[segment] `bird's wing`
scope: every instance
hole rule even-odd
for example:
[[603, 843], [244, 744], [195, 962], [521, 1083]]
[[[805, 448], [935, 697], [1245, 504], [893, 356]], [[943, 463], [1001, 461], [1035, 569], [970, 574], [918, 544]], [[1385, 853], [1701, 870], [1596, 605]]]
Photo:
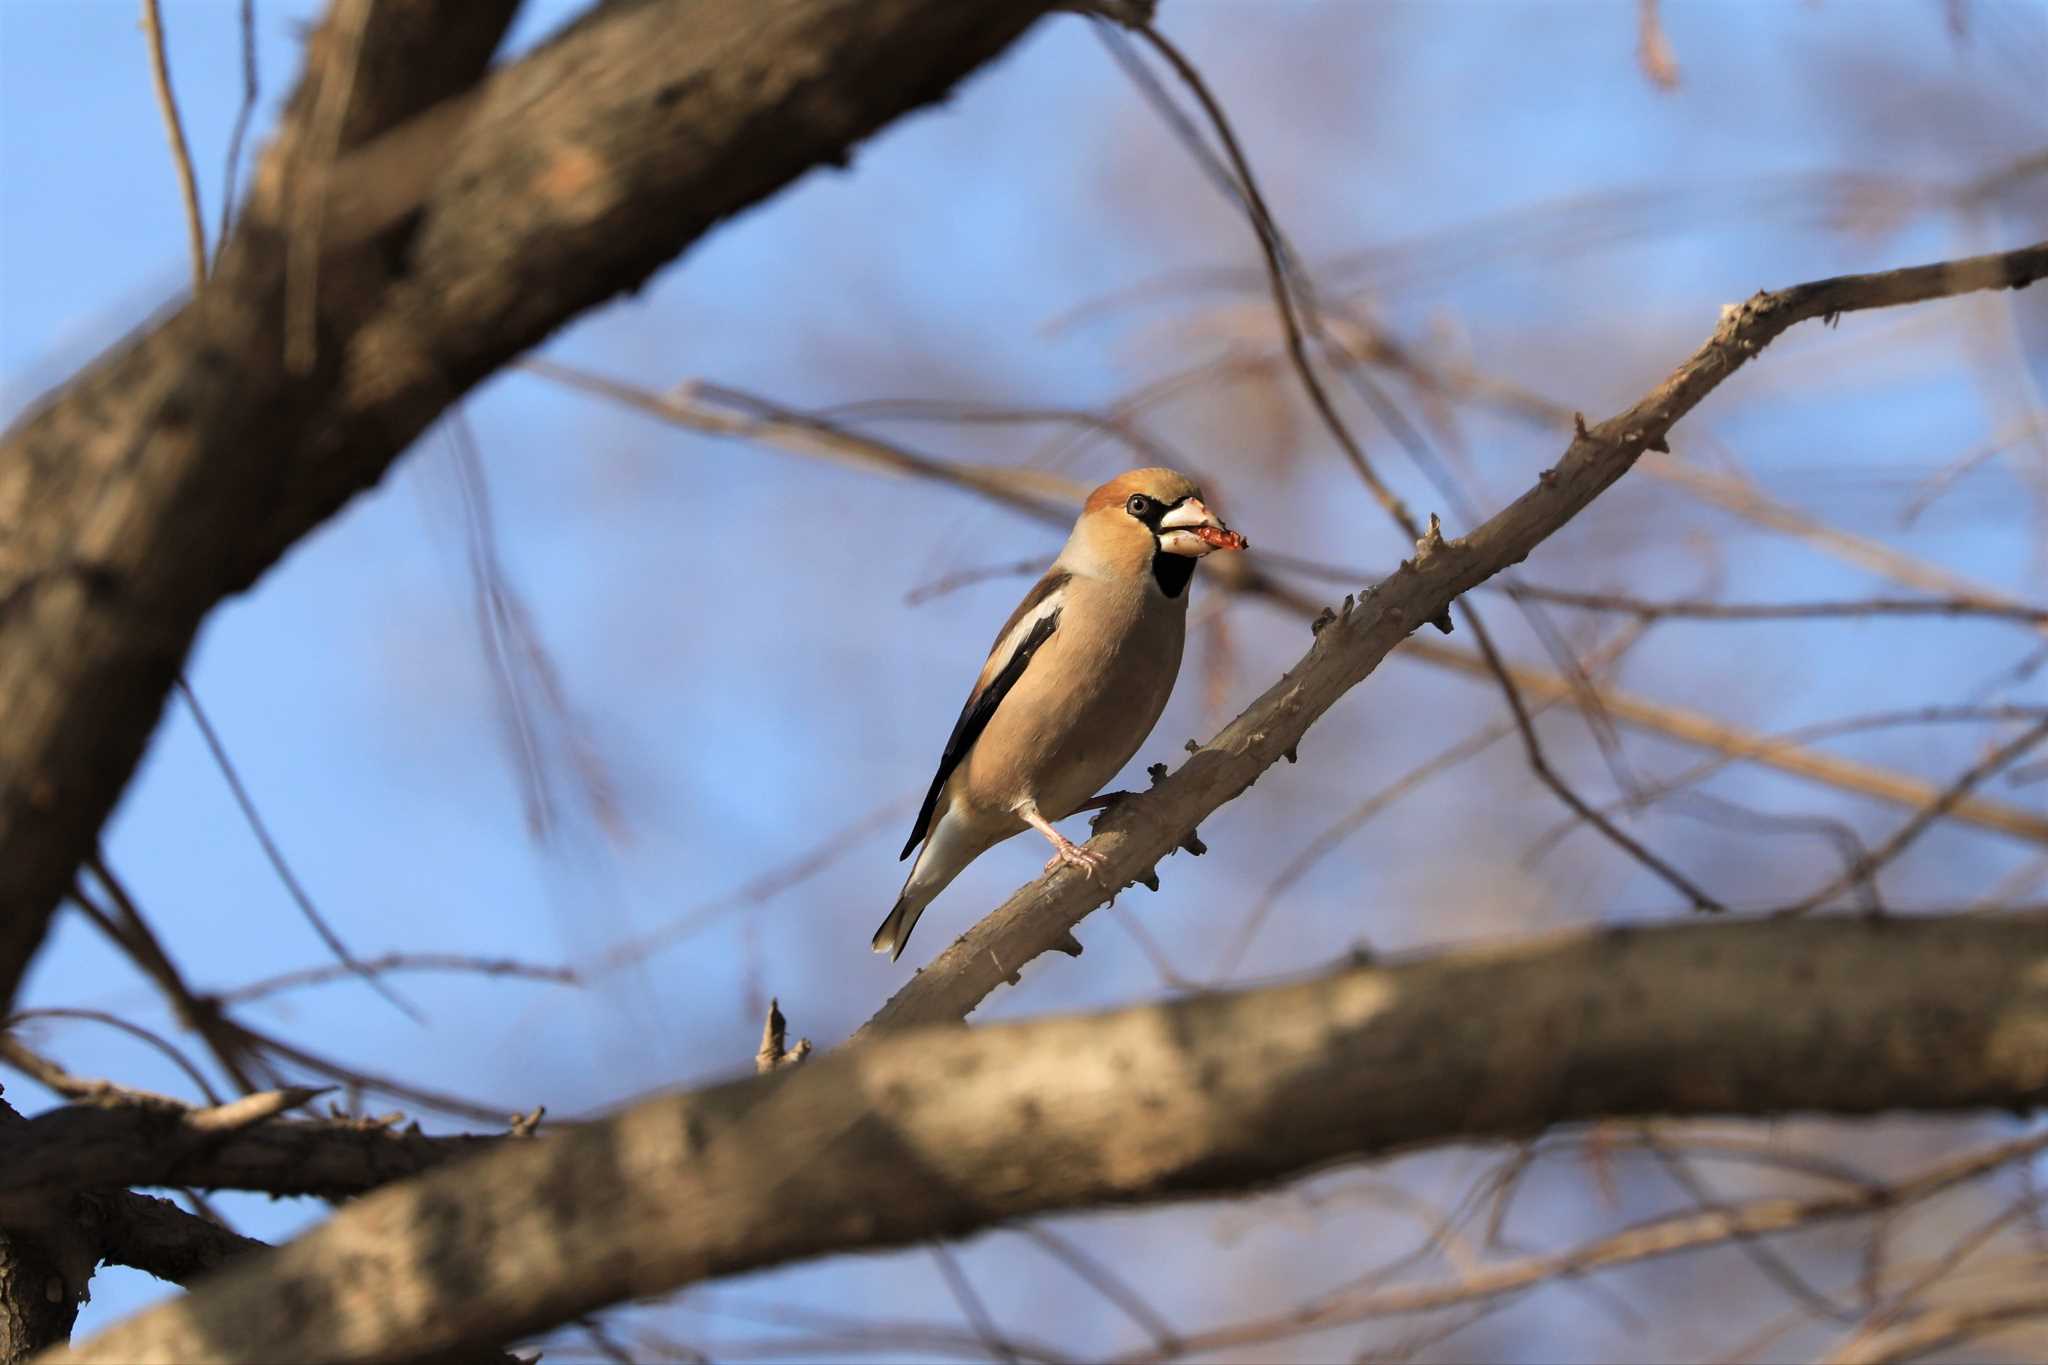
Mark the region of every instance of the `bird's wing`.
[[1057, 628], [1069, 575], [1055, 569], [1039, 581], [1006, 622], [950, 734], [932, 782], [900, 858], [907, 858], [929, 831], [941, 790], [986, 728], [1001, 702], [1023, 675], [1035, 654]]

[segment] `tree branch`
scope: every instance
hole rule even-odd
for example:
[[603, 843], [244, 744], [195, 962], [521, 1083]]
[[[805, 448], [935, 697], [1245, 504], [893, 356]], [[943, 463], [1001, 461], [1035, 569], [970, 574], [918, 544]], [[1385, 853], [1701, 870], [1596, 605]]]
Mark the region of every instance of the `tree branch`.
[[1321, 627], [1305, 657], [1176, 771], [1142, 795], [1106, 815], [1089, 847], [1109, 860], [1099, 880], [1062, 868], [1022, 888], [974, 926], [893, 996], [854, 1038], [893, 1028], [960, 1019], [1031, 960], [1070, 937], [1074, 926], [1123, 886], [1154, 879], [1156, 862], [1173, 851], [1212, 812], [1250, 787], [1267, 767], [1294, 753], [1308, 727], [1420, 625], [1440, 617], [1457, 597], [1523, 559], [1625, 473], [1645, 450], [1661, 450], [1672, 426], [1773, 339], [1798, 322], [1989, 288], [2023, 287], [2048, 273], [2048, 242], [2008, 252], [1874, 274], [1838, 277], [1758, 295], [1726, 310], [1712, 337], [1650, 393], [1622, 414], [1579, 432], [1556, 467], [1542, 472], [1533, 488], [1464, 538], [1421, 540], [1415, 557]]
[[1895, 920], [1699, 921], [1650, 929], [1607, 929], [1338, 972], [1306, 983], [1021, 1024], [922, 1030], [816, 1056], [803, 1066], [642, 1104], [610, 1121], [540, 1136], [363, 1198], [276, 1254], [224, 1270], [187, 1298], [133, 1317], [60, 1359], [102, 1362], [417, 1359], [541, 1330], [616, 1301], [802, 1257], [915, 1243], [1048, 1211], [1250, 1190], [1324, 1165], [1443, 1141], [1501, 1139], [1593, 1117], [2028, 1109], [2048, 1101], [2048, 915]]
[[165, 1199], [120, 1191], [96, 1197], [99, 1229], [105, 1244], [101, 1255], [105, 1262], [141, 1270], [159, 1279], [188, 1287], [237, 1257], [269, 1249], [268, 1244], [239, 1234], [188, 1212]]
[[[146, 332], [119, 344], [0, 438], [0, 927], [0, 1007], [11, 995], [99, 826], [133, 770], [201, 618], [220, 599], [247, 586], [297, 539], [378, 478], [409, 442], [470, 387], [578, 313], [633, 287], [713, 226], [819, 164], [845, 164], [851, 146], [900, 114], [938, 99], [1050, 9], [1049, 0], [807, 0], [765, 7], [748, 0], [661, 0], [597, 8], [466, 96], [515, 7], [509, 3], [358, 5], [349, 0], [312, 41], [307, 72], [218, 268], [198, 297]], [[300, 308], [310, 270], [317, 289], [310, 336], [300, 336]], [[389, 187], [424, 187], [418, 203]]]

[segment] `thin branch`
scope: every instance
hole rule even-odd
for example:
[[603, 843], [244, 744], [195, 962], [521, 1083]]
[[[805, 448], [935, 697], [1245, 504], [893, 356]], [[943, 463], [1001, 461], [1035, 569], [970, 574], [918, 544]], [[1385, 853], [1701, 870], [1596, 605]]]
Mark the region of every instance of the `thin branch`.
[[[1622, 724], [1638, 727], [1716, 754], [1728, 761], [1745, 761], [1908, 809], [1924, 809], [1940, 795], [1940, 787], [1893, 770], [1802, 747], [1798, 739], [1851, 726], [1861, 728], [1868, 721], [1834, 722], [1774, 736], [1751, 731], [1689, 708], [1654, 701], [1611, 687], [1601, 687], [1602, 705]], [[1969, 796], [1948, 806], [1942, 814], [1956, 821], [2035, 843], [2048, 843], [2048, 816], [2022, 806]], [[1482, 662], [1465, 651], [1418, 638], [1405, 645], [1396, 656], [1484, 679], [1490, 676]], [[1567, 680], [1543, 671], [1513, 666], [1518, 683], [1534, 696], [1573, 700]], [[1927, 710], [1879, 717], [1881, 723], [1892, 723]]]
[[[1777, 1286], [1793, 1304], [1814, 1315], [1840, 1322], [1855, 1322], [1859, 1316], [1858, 1308], [1840, 1306], [1811, 1284], [1764, 1240], [1745, 1228], [1731, 1242], [1765, 1278]], [[1725, 1202], [1714, 1195], [1681, 1153], [1671, 1151], [1651, 1136], [1646, 1145], [1668, 1176], [1691, 1200], [1697, 1213], [1706, 1213], [1725, 1207]]]
[[[1258, 931], [1282, 894], [1328, 855], [1386, 809], [1419, 787], [1519, 730], [1513, 718], [1488, 725], [1430, 757], [1371, 794], [1323, 830], [1272, 878], [1245, 916], [1234, 939], [1218, 959], [1210, 980], [1221, 983], [1235, 971]], [[1585, 671], [1606, 669], [1640, 638], [1640, 630], [1626, 632], [1600, 649]], [[1540, 698], [1533, 709], [1537, 713], [1567, 698], [1553, 692]]]
[[[8, 1028], [42, 1019], [58, 1019], [98, 1023], [125, 1033], [144, 1042], [166, 1057], [186, 1075], [209, 1104], [218, 1105], [223, 1100], [207, 1076], [182, 1050], [160, 1035], [132, 1022], [102, 1011], [67, 1007], [46, 1007], [16, 1012], [7, 1019]], [[37, 1074], [16, 1063], [27, 1074]]]
[[1934, 598], [1871, 598], [1795, 603], [1737, 603], [1696, 600], [1653, 601], [1620, 594], [1585, 592], [1523, 584], [1518, 590], [1535, 599], [1572, 608], [1622, 613], [1648, 621], [1667, 619], [1741, 621], [1886, 616], [1920, 616], [1958, 618], [1985, 617], [2011, 620], [2035, 626], [2048, 625], [2048, 608], [2007, 600], [1988, 600], [1957, 596]]
[[424, 1016], [359, 961], [321, 913], [284, 856], [246, 788], [221, 739], [187, 679], [181, 673], [174, 686], [188, 707], [199, 731], [244, 818], [269, 863], [299, 910], [339, 963], [416, 1023], [425, 1023]]
[[[543, 841], [553, 836], [561, 822], [550, 782], [550, 749], [559, 749], [576, 779], [586, 808], [608, 837], [624, 841], [628, 832], [611, 773], [570, 703], [558, 669], [502, 559], [488, 481], [480, 450], [463, 408], [450, 410], [445, 426], [463, 516], [465, 549], [480, 638], [521, 786], [530, 834]], [[552, 736], [542, 725], [552, 722]]]
[[[2032, 1158], [2048, 1147], [2048, 1134], [2035, 1134], [1938, 1162], [1894, 1184], [1796, 1199], [1770, 1198], [1660, 1218], [1565, 1251], [1530, 1255], [1445, 1284], [1405, 1286], [1379, 1292], [1331, 1294], [1288, 1311], [1182, 1339], [1182, 1352], [1215, 1351], [1276, 1341], [1322, 1328], [1374, 1318], [1432, 1311], [1481, 1301], [1594, 1271], [1751, 1237], [1770, 1235], [1846, 1217], [1871, 1214], [1919, 1203], [2003, 1167]], [[1143, 1365], [1161, 1358], [1147, 1353], [1130, 1353], [1118, 1365]]]
[[90, 910], [96, 922], [167, 998], [179, 1022], [198, 1033], [219, 1065], [244, 1093], [255, 1093], [276, 1077], [259, 1075], [262, 1059], [254, 1056], [234, 1025], [222, 1016], [216, 1004], [194, 992], [164, 948], [123, 882], [115, 876], [102, 854], [95, 852], [85, 865], [105, 889], [115, 908], [111, 914], [95, 905], [81, 886], [74, 889], [73, 899]]
[[2048, 1292], [2036, 1286], [1929, 1308], [1891, 1329], [1871, 1334], [1859, 1333], [1825, 1357], [1827, 1365], [1885, 1365], [1914, 1360], [1948, 1347], [1972, 1341], [1999, 1329], [2048, 1317]]
[[1150, 1337], [1155, 1347], [1163, 1352], [1172, 1353], [1177, 1349], [1178, 1334], [1164, 1316], [1110, 1268], [1065, 1237], [1038, 1223], [1021, 1226], [1018, 1231], [1063, 1265]]
[[1892, 836], [1830, 882], [1795, 905], [1779, 912], [1783, 915], [1796, 915], [1820, 907], [1845, 891], [1872, 878], [1938, 820], [1981, 784], [2048, 738], [2048, 719], [2043, 720], [1995, 749], [1965, 771], [1896, 830]]
[[415, 1106], [482, 1123], [501, 1122], [509, 1106], [491, 1104], [419, 1086], [347, 1065], [238, 1022], [226, 1023], [237, 1042], [359, 1091], [387, 1095]]
[[76, 1076], [54, 1060], [35, 1051], [12, 1033], [0, 1036], [0, 1061], [21, 1071], [66, 1100], [99, 1104], [132, 1103], [160, 1105], [181, 1105], [183, 1101], [103, 1080]]
[[239, 0], [239, 33], [242, 67], [242, 95], [225, 154], [223, 172], [223, 186], [215, 261], [230, 239], [243, 143], [260, 94], [254, 0]]
[[967, 465], [928, 456], [853, 431], [825, 418], [723, 386], [694, 383], [661, 395], [551, 360], [527, 356], [510, 368], [619, 403], [669, 423], [713, 435], [758, 440], [871, 473], [909, 475], [975, 491], [1002, 505], [1053, 527], [1066, 528], [1072, 519], [1062, 504], [1081, 501], [1071, 481], [1029, 470]]
[[[1811, 752], [1800, 746], [1823, 740], [1898, 726], [2029, 722], [2048, 718], [2048, 708], [2007, 705], [1925, 706], [1865, 714], [1752, 737], [1747, 749], [1718, 749], [1713, 757], [1658, 782], [1626, 800], [1616, 802], [1611, 809], [1646, 809], [1677, 794], [1699, 795], [1688, 790], [1739, 761], [1750, 760], [1769, 765], [1768, 753], [1780, 750], [1789, 755], [1808, 756]], [[1848, 854], [1847, 865], [1852, 865], [1868, 853], [1858, 837], [1839, 821], [1807, 817], [1807, 831], [1798, 831], [1798, 817], [1766, 817], [1768, 825], [1748, 821], [1746, 827], [1822, 833]], [[1886, 770], [1872, 769], [1883, 781], [1913, 781], [1918, 797], [1910, 800], [1908, 789], [1882, 786], [1863, 793], [1918, 811], [1938, 800], [1941, 790], [1930, 783], [1900, 778]], [[1576, 826], [1567, 820], [1541, 836], [1532, 844], [1527, 857], [1538, 858]], [[1994, 812], [2026, 820], [2034, 814], [2017, 806], [1995, 805]], [[1956, 803], [1943, 814], [1953, 820], [1964, 803]], [[2025, 837], [2023, 824], [2000, 831]], [[2043, 821], [2041, 832], [2048, 835], [2048, 821]], [[1860, 789], [1850, 784], [1841, 789], [1855, 791]], [[1982, 823], [1979, 828], [2001, 828]]]
[[206, 283], [208, 262], [202, 212], [192, 162], [170, 77], [159, 0], [141, 0], [141, 24], [147, 44], [153, 88], [178, 179], [187, 232], [193, 290], [196, 295]]
[[396, 972], [432, 972], [501, 977], [572, 986], [582, 983], [574, 968], [534, 964], [507, 958], [490, 958], [467, 954], [393, 952], [351, 963], [315, 966], [284, 973], [220, 992], [217, 997], [223, 1005], [243, 1004], [286, 991], [325, 984], [364, 973], [379, 977]]
[[949, 1249], [942, 1242], [933, 1242], [929, 1250], [950, 1292], [972, 1331], [993, 1360], [1015, 1363], [1020, 1357], [999, 1332], [985, 1305]]

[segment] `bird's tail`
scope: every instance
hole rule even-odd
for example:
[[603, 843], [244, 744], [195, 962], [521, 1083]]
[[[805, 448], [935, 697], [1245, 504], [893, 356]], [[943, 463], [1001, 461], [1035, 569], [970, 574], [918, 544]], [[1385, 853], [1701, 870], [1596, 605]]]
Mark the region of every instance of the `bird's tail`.
[[874, 951], [892, 953], [892, 960], [899, 958], [912, 929], [925, 909], [964, 867], [995, 841], [987, 832], [962, 823], [949, 812], [935, 822], [906, 879], [898, 899], [870, 942]]
[[929, 897], [915, 896], [908, 885], [871, 939], [872, 951], [890, 953], [893, 960], [899, 959], [912, 929], [929, 901]]

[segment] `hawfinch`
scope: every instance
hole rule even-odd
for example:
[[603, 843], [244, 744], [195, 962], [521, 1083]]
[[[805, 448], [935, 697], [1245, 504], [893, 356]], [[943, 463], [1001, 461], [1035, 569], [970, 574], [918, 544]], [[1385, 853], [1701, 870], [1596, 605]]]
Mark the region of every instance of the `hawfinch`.
[[1092, 491], [1061, 553], [1004, 625], [952, 730], [902, 858], [923, 844], [897, 902], [873, 937], [872, 949], [898, 957], [924, 908], [972, 861], [998, 842], [1031, 827], [1044, 835], [1056, 851], [1046, 868], [1065, 863], [1094, 876], [1103, 858], [1070, 842], [1051, 823], [1081, 810], [1136, 752], [1164, 710], [1182, 658], [1189, 584], [1198, 559], [1216, 549], [1243, 549], [1247, 542], [1205, 506], [1193, 481], [1171, 469], [1149, 468], [1128, 472]]

